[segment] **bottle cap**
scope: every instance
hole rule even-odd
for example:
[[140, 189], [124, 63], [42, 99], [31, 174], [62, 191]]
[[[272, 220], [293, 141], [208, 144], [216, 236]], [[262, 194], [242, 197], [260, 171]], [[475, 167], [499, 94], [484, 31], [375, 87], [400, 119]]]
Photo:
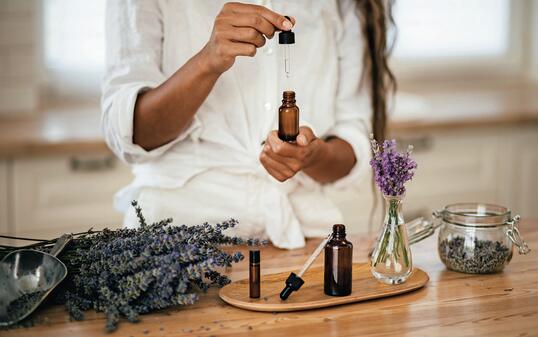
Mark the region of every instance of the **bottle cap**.
[[[294, 33], [290, 30], [288, 31], [283, 31], [279, 33], [279, 44], [295, 44], [295, 38]], [[291, 20], [289, 16], [285, 16], [287, 20], [288, 19], [291, 23]]]

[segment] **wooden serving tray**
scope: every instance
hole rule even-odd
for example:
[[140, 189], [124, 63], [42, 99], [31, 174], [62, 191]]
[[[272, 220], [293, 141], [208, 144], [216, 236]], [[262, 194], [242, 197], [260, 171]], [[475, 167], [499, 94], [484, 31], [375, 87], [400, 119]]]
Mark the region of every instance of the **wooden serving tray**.
[[220, 289], [219, 296], [229, 304], [243, 309], [255, 311], [281, 312], [314, 309], [397, 295], [421, 288], [428, 282], [429, 278], [425, 272], [418, 268], [414, 268], [412, 274], [405, 283], [397, 285], [387, 285], [375, 280], [370, 271], [370, 265], [366, 263], [353, 263], [353, 281], [352, 292], [349, 296], [337, 297], [325, 295], [323, 289], [323, 266], [310, 268], [302, 277], [305, 283], [298, 291], [292, 293], [286, 301], [282, 301], [279, 296], [285, 285], [285, 281], [290, 273], [288, 272], [266, 275], [261, 276], [261, 298], [253, 299], [249, 297], [249, 283], [248, 279], [236, 281]]

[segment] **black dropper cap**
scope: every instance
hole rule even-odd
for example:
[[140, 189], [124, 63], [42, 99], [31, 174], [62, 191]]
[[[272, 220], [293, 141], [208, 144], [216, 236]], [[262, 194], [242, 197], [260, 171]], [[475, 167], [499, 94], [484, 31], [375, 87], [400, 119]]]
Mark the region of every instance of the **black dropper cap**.
[[[295, 42], [295, 38], [294, 33], [290, 30], [288, 31], [281, 31], [279, 34], [279, 44], [294, 44]], [[291, 22], [291, 18], [289, 16], [285, 16], [286, 19]]]
[[289, 276], [286, 281], [286, 285], [285, 287], [280, 294], [280, 298], [285, 301], [290, 295], [293, 291], [295, 291], [299, 290], [302, 285], [304, 284], [304, 280], [302, 279], [294, 273], [292, 272]]

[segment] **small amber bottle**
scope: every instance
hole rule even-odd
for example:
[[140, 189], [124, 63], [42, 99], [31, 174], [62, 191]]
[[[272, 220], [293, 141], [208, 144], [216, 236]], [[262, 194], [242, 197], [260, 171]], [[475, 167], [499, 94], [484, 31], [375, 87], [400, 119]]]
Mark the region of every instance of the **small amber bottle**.
[[279, 108], [279, 123], [278, 136], [281, 140], [289, 142], [295, 142], [296, 138], [299, 133], [299, 109], [296, 105], [295, 96], [295, 91], [284, 91], [283, 94], [282, 104]]
[[342, 224], [335, 224], [333, 227], [332, 237], [325, 247], [324, 274], [324, 293], [331, 296], [345, 296], [351, 294], [352, 288], [352, 257], [353, 247], [352, 243], [346, 240], [345, 226]]
[[250, 250], [249, 253], [249, 292], [250, 298], [259, 298], [260, 296], [260, 250]]

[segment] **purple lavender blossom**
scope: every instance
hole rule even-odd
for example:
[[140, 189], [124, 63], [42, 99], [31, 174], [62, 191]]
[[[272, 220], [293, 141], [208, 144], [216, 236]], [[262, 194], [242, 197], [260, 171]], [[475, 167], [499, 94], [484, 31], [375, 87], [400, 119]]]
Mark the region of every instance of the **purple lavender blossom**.
[[400, 196], [404, 194], [406, 190], [404, 185], [407, 181], [411, 180], [414, 174], [414, 169], [417, 169], [417, 164], [410, 156], [412, 149], [411, 145], [404, 154], [396, 150], [396, 140], [385, 140], [381, 149], [376, 140], [371, 137], [371, 144], [373, 156], [370, 162], [374, 173], [374, 178], [376, 183], [383, 194], [389, 196]]

